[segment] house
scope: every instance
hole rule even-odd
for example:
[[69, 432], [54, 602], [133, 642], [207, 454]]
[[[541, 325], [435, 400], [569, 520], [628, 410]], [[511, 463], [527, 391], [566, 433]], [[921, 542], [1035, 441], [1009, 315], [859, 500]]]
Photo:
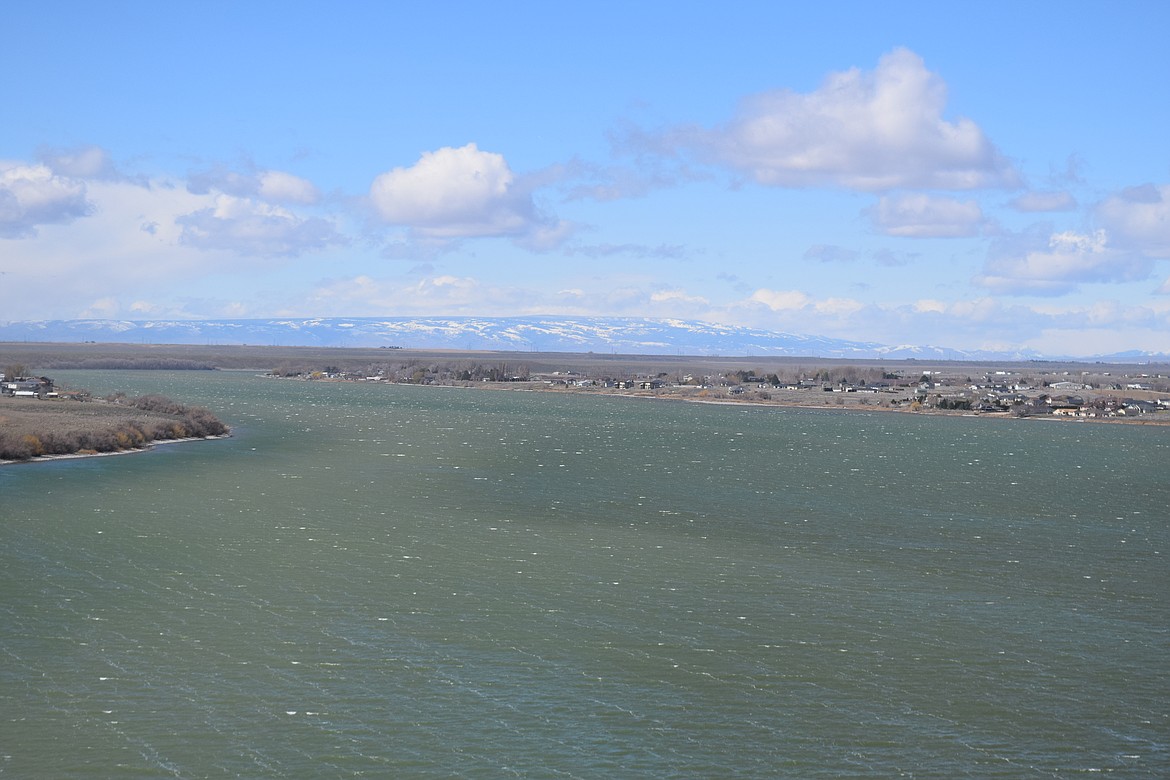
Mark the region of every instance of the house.
[[17, 377], [11, 380], [0, 383], [0, 394], [8, 396], [25, 397], [56, 397], [53, 380], [47, 377], [32, 378], [28, 377]]

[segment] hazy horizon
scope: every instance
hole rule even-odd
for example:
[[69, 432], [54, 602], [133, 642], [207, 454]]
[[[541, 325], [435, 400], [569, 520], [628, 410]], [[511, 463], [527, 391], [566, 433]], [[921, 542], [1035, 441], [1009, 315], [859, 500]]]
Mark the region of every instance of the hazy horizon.
[[698, 321], [625, 317], [565, 317], [532, 315], [517, 317], [311, 317], [191, 319], [91, 319], [0, 322], [0, 343], [37, 343], [176, 346], [209, 345], [263, 345], [320, 348], [372, 348], [470, 350], [563, 353], [613, 352], [632, 355], [761, 356], [847, 360], [1033, 361], [1161, 360], [1170, 357], [1165, 353], [1122, 351], [1106, 354], [1058, 355], [1025, 350], [961, 351], [942, 344], [885, 344], [722, 325]]

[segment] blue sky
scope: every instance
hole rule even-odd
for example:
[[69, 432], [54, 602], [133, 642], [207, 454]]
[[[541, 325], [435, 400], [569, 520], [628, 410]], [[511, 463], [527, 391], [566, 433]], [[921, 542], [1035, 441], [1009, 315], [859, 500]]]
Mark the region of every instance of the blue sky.
[[544, 314], [671, 317], [868, 341], [975, 349], [1030, 348], [1046, 354], [1087, 355], [1134, 349], [1170, 353], [1170, 4], [1162, 2], [917, 4], [651, 3], [189, 3], [11, 3], [0, 12], [6, 37], [0, 56], [0, 321], [102, 317], [119, 319]]

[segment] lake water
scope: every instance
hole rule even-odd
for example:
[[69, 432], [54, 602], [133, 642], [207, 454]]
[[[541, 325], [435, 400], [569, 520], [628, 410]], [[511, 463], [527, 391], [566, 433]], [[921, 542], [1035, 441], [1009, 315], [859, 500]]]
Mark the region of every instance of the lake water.
[[159, 392], [211, 408], [235, 428], [231, 440], [165, 445], [145, 454], [0, 467], [0, 776], [59, 778], [248, 777], [693, 778], [1170, 776], [1170, 428], [736, 407], [519, 392], [281, 381], [228, 372], [59, 372], [58, 379], [95, 391]]

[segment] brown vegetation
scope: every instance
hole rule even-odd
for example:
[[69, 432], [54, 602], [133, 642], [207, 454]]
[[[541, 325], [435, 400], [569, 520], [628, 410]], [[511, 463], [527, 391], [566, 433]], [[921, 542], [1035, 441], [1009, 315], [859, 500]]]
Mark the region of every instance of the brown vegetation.
[[7, 398], [0, 399], [0, 460], [22, 460], [49, 455], [108, 453], [142, 448], [156, 441], [224, 435], [228, 428], [208, 410], [200, 407], [188, 407], [161, 396], [153, 395], [130, 399], [118, 395], [104, 401], [83, 401], [65, 400], [43, 401]]

